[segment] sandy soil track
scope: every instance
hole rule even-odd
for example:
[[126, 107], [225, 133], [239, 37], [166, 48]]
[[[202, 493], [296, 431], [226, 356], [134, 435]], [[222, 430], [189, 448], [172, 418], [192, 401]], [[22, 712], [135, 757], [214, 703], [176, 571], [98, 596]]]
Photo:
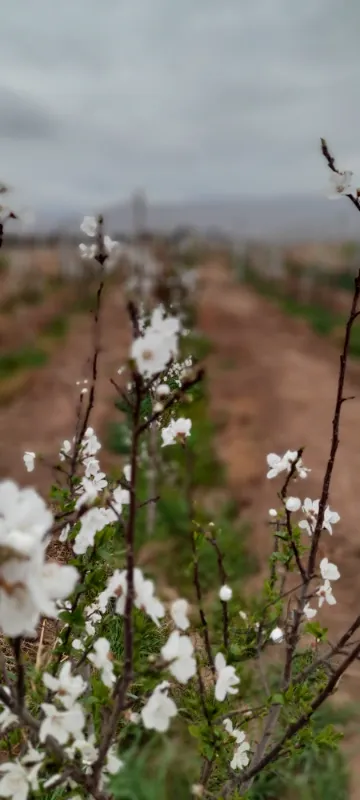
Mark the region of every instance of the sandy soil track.
[[[268, 509], [277, 505], [278, 482], [266, 480], [266, 454], [305, 446], [304, 463], [313, 470], [306, 482], [299, 481], [292, 493], [317, 498], [329, 453], [332, 421], [339, 366], [339, 353], [333, 345], [319, 338], [301, 321], [286, 317], [266, 300], [237, 283], [226, 269], [217, 263], [203, 267], [202, 288], [199, 298], [200, 329], [211, 339], [214, 349], [209, 359], [208, 370], [213, 418], [221, 424], [218, 440], [219, 455], [226, 464], [231, 492], [243, 506], [243, 514], [252, 524], [251, 546], [259, 559], [260, 573], [249, 583], [252, 590], [261, 583], [271, 546], [268, 524]], [[360, 364], [350, 363], [345, 395], [355, 395], [355, 399], [343, 404], [339, 450], [330, 495], [330, 505], [342, 516], [332, 536], [324, 535], [321, 551], [339, 566], [341, 579], [336, 586], [337, 605], [321, 617], [334, 633], [344, 630], [359, 612], [360, 572]], [[357, 662], [343, 680], [336, 696], [338, 703], [360, 700], [360, 670]], [[352, 800], [359, 800], [359, 733], [355, 733], [344, 741], [352, 769]]]

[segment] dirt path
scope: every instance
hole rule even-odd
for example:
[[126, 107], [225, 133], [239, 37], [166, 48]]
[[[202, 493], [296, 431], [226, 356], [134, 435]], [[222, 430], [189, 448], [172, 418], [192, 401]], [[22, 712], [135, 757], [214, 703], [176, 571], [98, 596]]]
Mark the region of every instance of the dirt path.
[[[92, 355], [92, 318], [88, 313], [71, 317], [69, 332], [47, 364], [31, 373], [24, 388], [9, 405], [0, 408], [0, 478], [11, 477], [25, 484], [34, 484], [34, 475], [26, 473], [21, 457], [26, 448], [40, 453], [53, 463], [63, 440], [72, 436], [75, 429], [75, 409], [79, 390], [75, 381], [89, 377], [90, 359]], [[110, 377], [116, 378], [116, 373], [126, 355], [129, 339], [129, 324], [121, 286], [109, 284], [105, 291], [101, 319], [101, 349], [95, 406], [91, 421], [100, 438], [105, 432], [106, 423], [114, 412], [115, 391], [110, 382]], [[36, 486], [45, 489], [51, 481], [50, 471], [44, 466], [38, 465], [36, 472]], [[102, 466], [108, 467], [112, 458], [103, 451]]]
[[[286, 450], [305, 446], [304, 463], [313, 469], [307, 481], [298, 483], [297, 490], [300, 496], [318, 497], [329, 451], [332, 421], [340, 356], [334, 347], [311, 332], [304, 322], [283, 316], [279, 310], [244, 286], [240, 286], [226, 269], [214, 263], [203, 269], [201, 293], [199, 297], [200, 328], [214, 343], [214, 353], [209, 357], [208, 371], [213, 418], [221, 424], [218, 440], [219, 453], [226, 465], [232, 492], [243, 507], [243, 515], [252, 522], [251, 544], [262, 567], [252, 586], [256, 588], [263, 574], [271, 544], [268, 525], [268, 509], [277, 505], [278, 482], [266, 480], [266, 455], [270, 452], [282, 453]], [[336, 586], [337, 605], [321, 617], [333, 632], [343, 631], [359, 612], [360, 570], [360, 365], [351, 363], [345, 395], [355, 395], [356, 399], [344, 404], [343, 409], [339, 451], [330, 496], [330, 506], [340, 513], [341, 519], [332, 536], [324, 535], [322, 551], [340, 567], [341, 579]], [[339, 702], [358, 700], [360, 693], [360, 671], [358, 665], [352, 667], [337, 693]], [[360, 765], [357, 757], [360, 740], [357, 736], [352, 743], [346, 742], [353, 772], [352, 800], [359, 800]]]
[[[286, 318], [272, 305], [237, 283], [219, 263], [205, 266], [199, 300], [199, 327], [214, 342], [214, 351], [207, 361], [213, 419], [221, 424], [218, 440], [219, 454], [227, 466], [231, 491], [243, 507], [243, 513], [252, 523], [251, 544], [261, 564], [265, 564], [271, 545], [268, 525], [268, 509], [276, 504], [278, 483], [266, 480], [266, 454], [306, 446], [304, 461], [313, 469], [306, 483], [299, 483], [298, 490], [313, 498], [318, 497], [329, 449], [338, 367], [338, 354], [333, 346], [315, 336], [302, 321]], [[78, 391], [76, 381], [87, 376], [87, 364], [91, 351], [91, 317], [82, 315], [72, 319], [69, 333], [47, 365], [32, 374], [24, 391], [10, 405], [0, 408], [0, 478], [11, 476], [24, 484], [34, 484], [34, 478], [25, 471], [21, 457], [25, 449], [40, 451], [52, 461], [63, 439], [71, 436], [74, 429], [74, 402]], [[358, 613], [358, 597], [360, 590], [360, 534], [359, 530], [360, 464], [360, 364], [353, 364], [350, 369], [346, 394], [357, 397], [343, 407], [340, 449], [331, 492], [331, 506], [342, 515], [332, 537], [324, 538], [324, 553], [338, 564], [342, 577], [336, 588], [337, 606], [333, 609], [330, 622], [333, 629], [340, 630]], [[121, 286], [111, 286], [105, 296], [102, 332], [102, 350], [93, 425], [101, 437], [113, 412], [114, 391], [109, 381], [124, 360], [129, 342], [129, 328]], [[338, 694], [342, 701], [358, 699], [360, 671], [353, 667], [348, 678], [344, 679]], [[52, 478], [46, 467], [38, 467], [35, 484], [45, 490]], [[353, 800], [359, 800], [358, 780], [354, 778]], [[101, 462], [106, 469], [112, 461], [104, 451]]]

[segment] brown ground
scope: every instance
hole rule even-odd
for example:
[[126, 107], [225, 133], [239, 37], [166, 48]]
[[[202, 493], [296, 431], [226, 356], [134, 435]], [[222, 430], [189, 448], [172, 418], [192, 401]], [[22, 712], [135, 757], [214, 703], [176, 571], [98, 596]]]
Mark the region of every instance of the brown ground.
[[[0, 478], [10, 476], [24, 484], [33, 483], [33, 475], [26, 472], [22, 460], [23, 450], [35, 450], [53, 463], [64, 438], [71, 438], [75, 431], [76, 414], [75, 407], [79, 391], [75, 381], [89, 377], [90, 359], [92, 355], [92, 319], [88, 313], [70, 318], [70, 330], [64, 340], [60, 341], [48, 364], [27, 375], [23, 389], [17, 393], [11, 403], [0, 407]], [[115, 390], [110, 383], [110, 377], [117, 378], [117, 371], [126, 356], [129, 337], [129, 324], [121, 286], [110, 285], [104, 296], [101, 352], [97, 385], [95, 407], [92, 417], [92, 424], [99, 436], [106, 431], [106, 423], [111, 416], [116, 418], [113, 404], [116, 398]], [[47, 466], [39, 465], [36, 471], [36, 485], [45, 488], [51, 481], [51, 475]], [[102, 464], [107, 468], [111, 462], [111, 458], [104, 453]]]
[[[307, 482], [298, 482], [300, 496], [318, 497], [330, 443], [331, 423], [338, 369], [338, 354], [334, 346], [313, 334], [303, 322], [283, 316], [279, 310], [244, 286], [240, 286], [218, 262], [204, 266], [199, 303], [200, 328], [214, 343], [214, 353], [209, 357], [208, 370], [213, 418], [222, 423], [218, 438], [219, 455], [226, 462], [231, 490], [243, 506], [243, 513], [252, 523], [251, 545], [263, 566], [270, 551], [271, 541], [267, 524], [269, 507], [276, 506], [279, 482], [266, 480], [266, 454], [306, 446], [304, 462], [313, 469]], [[26, 388], [6, 407], [0, 407], [0, 478], [10, 476], [25, 484], [34, 482], [23, 467], [22, 455], [25, 448], [40, 451], [50, 459], [55, 456], [63, 439], [71, 436], [74, 429], [74, 401], [77, 391], [76, 380], [87, 376], [87, 361], [91, 352], [90, 319], [85, 315], [72, 318], [69, 333], [53, 355], [49, 364], [33, 373]], [[360, 417], [360, 364], [351, 364], [349, 372], [347, 394], [358, 396], [344, 405], [340, 448], [331, 491], [331, 506], [341, 514], [341, 521], [335, 528], [334, 537], [324, 535], [324, 553], [338, 564], [341, 574], [335, 593], [339, 603], [332, 612], [332, 626], [341, 631], [358, 612], [360, 549], [357, 496], [360, 491], [360, 450], [358, 436]], [[105, 298], [100, 373], [93, 425], [100, 436], [104, 433], [109, 416], [113, 415], [114, 390], [109, 382], [126, 355], [129, 337], [128, 324], [121, 287], [111, 287]], [[338, 692], [339, 701], [358, 700], [359, 672], [353, 667]], [[36, 473], [36, 483], [44, 488], [48, 485], [50, 476], [46, 467], [39, 467]], [[353, 749], [358, 749], [359, 738], [346, 742], [354, 768]], [[355, 778], [352, 800], [359, 800], [356, 784]], [[102, 461], [105, 467], [109, 465], [104, 454]]]
[[[330, 447], [331, 425], [337, 382], [339, 356], [334, 346], [319, 338], [301, 321], [284, 317], [279, 310], [244, 286], [238, 285], [227, 271], [216, 263], [203, 269], [203, 287], [200, 299], [200, 328], [214, 342], [214, 351], [209, 360], [208, 370], [213, 418], [222, 424], [218, 439], [219, 454], [227, 466], [231, 491], [244, 507], [243, 512], [252, 523], [251, 544], [263, 568], [252, 584], [253, 589], [259, 585], [272, 546], [268, 524], [268, 509], [277, 505], [278, 480], [266, 480], [266, 455], [270, 452], [282, 453], [286, 450], [305, 446], [304, 463], [313, 470], [306, 482], [299, 481], [292, 493], [318, 498]], [[340, 449], [334, 473], [330, 505], [341, 514], [341, 520], [335, 528], [333, 537], [324, 534], [322, 551], [340, 567], [341, 579], [335, 587], [337, 606], [321, 618], [330, 623], [332, 631], [343, 631], [359, 612], [358, 599], [360, 588], [360, 547], [358, 494], [360, 490], [360, 450], [358, 433], [360, 424], [360, 364], [350, 364], [346, 394], [357, 397], [343, 406]], [[338, 702], [358, 701], [360, 697], [359, 683], [360, 673], [358, 665], [352, 667], [337, 693]], [[345, 741], [354, 772], [352, 800], [360, 798], [358, 780], [360, 767], [358, 758], [359, 738]]]

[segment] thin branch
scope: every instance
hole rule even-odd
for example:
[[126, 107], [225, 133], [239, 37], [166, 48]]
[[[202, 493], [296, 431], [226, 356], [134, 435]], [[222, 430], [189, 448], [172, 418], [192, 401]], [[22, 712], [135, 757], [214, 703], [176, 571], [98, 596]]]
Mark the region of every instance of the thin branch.
[[101, 733], [98, 757], [93, 767], [93, 780], [96, 785], [109, 748], [114, 735], [119, 717], [125, 705], [126, 695], [133, 676], [133, 616], [134, 594], [134, 549], [135, 527], [137, 508], [136, 494], [139, 433], [139, 424], [142, 396], [142, 385], [140, 377], [135, 374], [135, 403], [133, 417], [133, 427], [131, 461], [131, 487], [128, 524], [126, 531], [126, 577], [127, 587], [124, 614], [124, 673], [116, 682], [113, 694], [113, 709], [111, 714], [105, 722]]
[[154, 412], [146, 421], [139, 426], [139, 434], [143, 433], [151, 424], [159, 419], [163, 415], [165, 411], [172, 407], [177, 400], [181, 399], [185, 391], [191, 388], [202, 380], [205, 374], [205, 370], [201, 368], [197, 370], [195, 376], [184, 381], [181, 387], [173, 393], [163, 405], [161, 411]]

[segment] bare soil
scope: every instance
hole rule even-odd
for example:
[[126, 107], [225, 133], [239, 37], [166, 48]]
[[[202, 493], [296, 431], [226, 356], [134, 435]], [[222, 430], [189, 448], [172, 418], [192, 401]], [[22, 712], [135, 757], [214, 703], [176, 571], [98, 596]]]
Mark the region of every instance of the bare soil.
[[[42, 455], [50, 465], [54, 463], [64, 438], [70, 438], [75, 434], [76, 406], [79, 395], [79, 388], [75, 382], [89, 377], [93, 351], [92, 338], [93, 318], [89, 313], [70, 317], [70, 329], [65, 338], [59, 342], [48, 363], [26, 375], [26, 382], [15, 394], [10, 403], [0, 407], [0, 477], [10, 476], [23, 484], [31, 485], [34, 481], [34, 474], [29, 474], [25, 471], [22, 459], [24, 450], [33, 450]], [[117, 371], [126, 356], [129, 342], [129, 323], [121, 285], [109, 284], [104, 294], [101, 318], [101, 344], [95, 406], [92, 416], [92, 423], [99, 436], [105, 434], [107, 421], [111, 418], [116, 418], [114, 407], [116, 392], [109, 379], [118, 377]], [[45, 490], [50, 484], [53, 477], [50, 470], [45, 464], [38, 464], [36, 471], [36, 486]], [[102, 463], [106, 469], [112, 462], [111, 455], [104, 453]]]
[[[271, 544], [267, 510], [277, 504], [278, 482], [266, 480], [266, 454], [305, 446], [304, 462], [313, 469], [306, 482], [299, 482], [295, 490], [302, 496], [318, 497], [330, 447], [331, 427], [339, 364], [339, 351], [333, 344], [316, 336], [301, 320], [284, 317], [280, 310], [236, 281], [218, 259], [204, 267], [198, 300], [200, 329], [211, 339], [214, 348], [207, 365], [213, 419], [220, 424], [217, 442], [219, 455], [227, 467], [229, 487], [252, 526], [251, 544], [260, 565], [259, 575], [249, 580], [249, 592], [257, 588], [264, 574]], [[28, 375], [27, 383], [5, 408], [0, 406], [0, 478], [11, 477], [23, 484], [34, 484], [46, 491], [51, 481], [51, 471], [44, 465], [39, 465], [34, 476], [25, 472], [22, 456], [25, 449], [40, 451], [52, 464], [64, 439], [73, 436], [75, 421], [76, 381], [88, 377], [92, 348], [90, 315], [72, 317], [68, 336], [59, 343], [48, 364]], [[351, 363], [349, 370], [346, 394], [356, 397], [343, 406], [340, 447], [331, 490], [331, 506], [342, 515], [333, 536], [323, 535], [323, 552], [340, 567], [341, 579], [336, 586], [337, 605], [322, 617], [335, 633], [347, 626], [358, 612], [360, 585], [360, 540], [359, 531], [360, 459], [360, 363]], [[101, 438], [104, 434], [108, 420], [115, 417], [114, 409], [115, 391], [110, 382], [126, 357], [129, 341], [129, 326], [121, 285], [111, 285], [105, 295], [102, 319], [102, 349], [95, 407], [92, 423]], [[354, 665], [335, 696], [339, 702], [359, 701], [359, 668]], [[360, 736], [356, 733], [345, 742], [353, 773], [352, 800], [359, 800], [360, 765], [356, 756], [359, 749]], [[106, 469], [112, 464], [112, 457], [104, 451], [101, 462]]]
[[[303, 321], [286, 317], [271, 303], [235, 281], [230, 272], [218, 262], [203, 267], [201, 294], [199, 298], [200, 329], [212, 340], [214, 348], [208, 364], [212, 416], [221, 424], [217, 440], [219, 454], [226, 465], [231, 492], [243, 506], [243, 514], [251, 523], [251, 544], [260, 565], [259, 575], [249, 581], [249, 591], [258, 588], [267, 570], [266, 563], [271, 550], [268, 509], [277, 506], [278, 481], [266, 480], [266, 455], [270, 452], [282, 454], [285, 450], [305, 447], [304, 463], [313, 470], [306, 481], [298, 481], [292, 493], [315, 499], [319, 496], [330, 447], [331, 429], [339, 367], [339, 348], [315, 335]], [[335, 585], [336, 606], [322, 614], [322, 620], [329, 625], [332, 635], [344, 630], [359, 613], [360, 565], [359, 508], [360, 482], [360, 363], [350, 363], [346, 395], [356, 397], [343, 405], [340, 443], [330, 495], [330, 505], [342, 516], [332, 535], [323, 534], [322, 553], [338, 565], [342, 579]], [[336, 695], [337, 703], [358, 702], [360, 698], [359, 682], [360, 672], [357, 663], [343, 679]], [[344, 742], [352, 770], [352, 800], [359, 799], [359, 735], [353, 735]]]

